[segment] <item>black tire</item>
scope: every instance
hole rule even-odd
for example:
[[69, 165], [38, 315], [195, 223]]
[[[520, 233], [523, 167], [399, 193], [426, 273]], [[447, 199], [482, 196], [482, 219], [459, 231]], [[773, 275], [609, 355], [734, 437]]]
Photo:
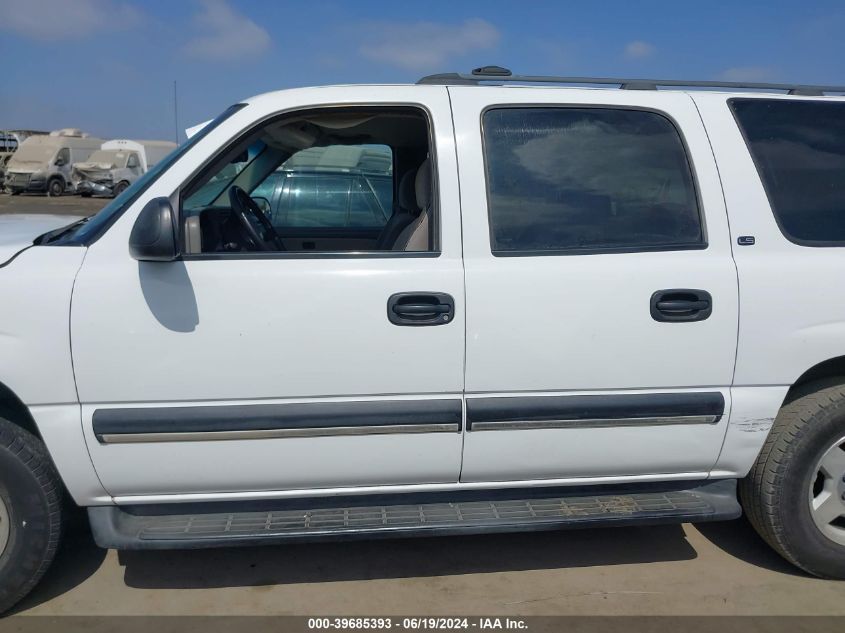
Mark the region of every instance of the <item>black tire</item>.
[[129, 187], [129, 183], [125, 181], [121, 181], [115, 185], [113, 189], [113, 193], [114, 197], [118, 196]]
[[7, 611], [31, 591], [47, 570], [53, 559], [60, 539], [62, 523], [61, 492], [58, 476], [43, 444], [31, 434], [7, 420], [0, 418], [0, 496], [8, 514], [8, 539], [0, 557], [0, 613]]
[[89, 192], [82, 192], [84, 193], [80, 193], [80, 196], [84, 198], [89, 198], [93, 195]]
[[[797, 389], [780, 411], [760, 455], [746, 478], [739, 483], [740, 498], [748, 519], [764, 540], [788, 561], [809, 573], [824, 578], [845, 579], [845, 547], [828, 537], [815, 525], [810, 508], [810, 493], [817, 474], [816, 467], [826, 451], [845, 434], [845, 377], [811, 383]], [[840, 472], [837, 494], [845, 494], [845, 483]]]
[[54, 177], [49, 180], [47, 186], [47, 195], [51, 197], [58, 197], [64, 194], [65, 190], [65, 184], [64, 180], [60, 177]]
[[15, 196], [20, 194], [21, 192], [21, 190], [17, 189], [10, 189], [9, 192], [12, 196]]

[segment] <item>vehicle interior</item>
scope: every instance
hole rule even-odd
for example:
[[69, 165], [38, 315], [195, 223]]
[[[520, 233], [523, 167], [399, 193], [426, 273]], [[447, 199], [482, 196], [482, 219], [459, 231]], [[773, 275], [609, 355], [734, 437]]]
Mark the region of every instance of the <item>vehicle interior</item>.
[[420, 252], [436, 250], [436, 212], [430, 127], [425, 113], [416, 107], [393, 107], [328, 108], [279, 116], [265, 123], [228, 147], [181, 192], [182, 247], [185, 254], [264, 252]]

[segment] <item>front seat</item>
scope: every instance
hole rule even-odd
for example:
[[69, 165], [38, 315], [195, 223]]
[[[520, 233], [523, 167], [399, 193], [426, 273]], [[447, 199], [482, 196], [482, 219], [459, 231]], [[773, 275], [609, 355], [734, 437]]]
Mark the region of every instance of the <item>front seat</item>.
[[419, 208], [416, 203], [415, 180], [418, 170], [412, 170], [406, 172], [400, 180], [398, 192], [398, 209], [389, 219], [379, 236], [375, 245], [376, 250], [395, 250], [393, 247], [402, 231], [419, 216]]
[[432, 190], [432, 177], [430, 161], [427, 157], [417, 170], [414, 182], [415, 202], [419, 211], [417, 217], [401, 231], [390, 250], [396, 251], [429, 251], [429, 234], [431, 222]]

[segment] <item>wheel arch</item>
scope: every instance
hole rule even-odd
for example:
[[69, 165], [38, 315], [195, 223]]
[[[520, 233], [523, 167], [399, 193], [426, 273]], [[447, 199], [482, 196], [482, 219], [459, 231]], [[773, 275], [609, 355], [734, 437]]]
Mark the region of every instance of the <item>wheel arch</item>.
[[0, 416], [31, 433], [31, 434], [43, 441], [41, 434], [35, 421], [28, 408], [12, 390], [0, 380]]
[[793, 382], [786, 395], [783, 404], [785, 405], [791, 402], [805, 393], [808, 384], [823, 382], [829, 384], [833, 384], [838, 382], [845, 385], [845, 356], [839, 356], [828, 359], [817, 364], [808, 369], [803, 373]]

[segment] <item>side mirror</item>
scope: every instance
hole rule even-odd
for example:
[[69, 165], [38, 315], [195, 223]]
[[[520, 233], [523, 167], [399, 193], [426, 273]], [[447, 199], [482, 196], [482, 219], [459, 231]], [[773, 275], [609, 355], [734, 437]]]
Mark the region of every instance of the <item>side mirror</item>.
[[263, 213], [268, 214], [271, 210], [271, 206], [269, 201], [267, 198], [258, 196], [260, 197], [252, 197], [252, 199]]
[[159, 197], [149, 201], [141, 211], [132, 229], [129, 240], [129, 248], [131, 256], [135, 259], [141, 261], [155, 261], [162, 262], [175, 260], [178, 255], [176, 244], [176, 225], [173, 210], [167, 197]]
[[65, 160], [62, 158], [57, 158], [54, 163], [55, 166], [60, 167], [65, 165]]

